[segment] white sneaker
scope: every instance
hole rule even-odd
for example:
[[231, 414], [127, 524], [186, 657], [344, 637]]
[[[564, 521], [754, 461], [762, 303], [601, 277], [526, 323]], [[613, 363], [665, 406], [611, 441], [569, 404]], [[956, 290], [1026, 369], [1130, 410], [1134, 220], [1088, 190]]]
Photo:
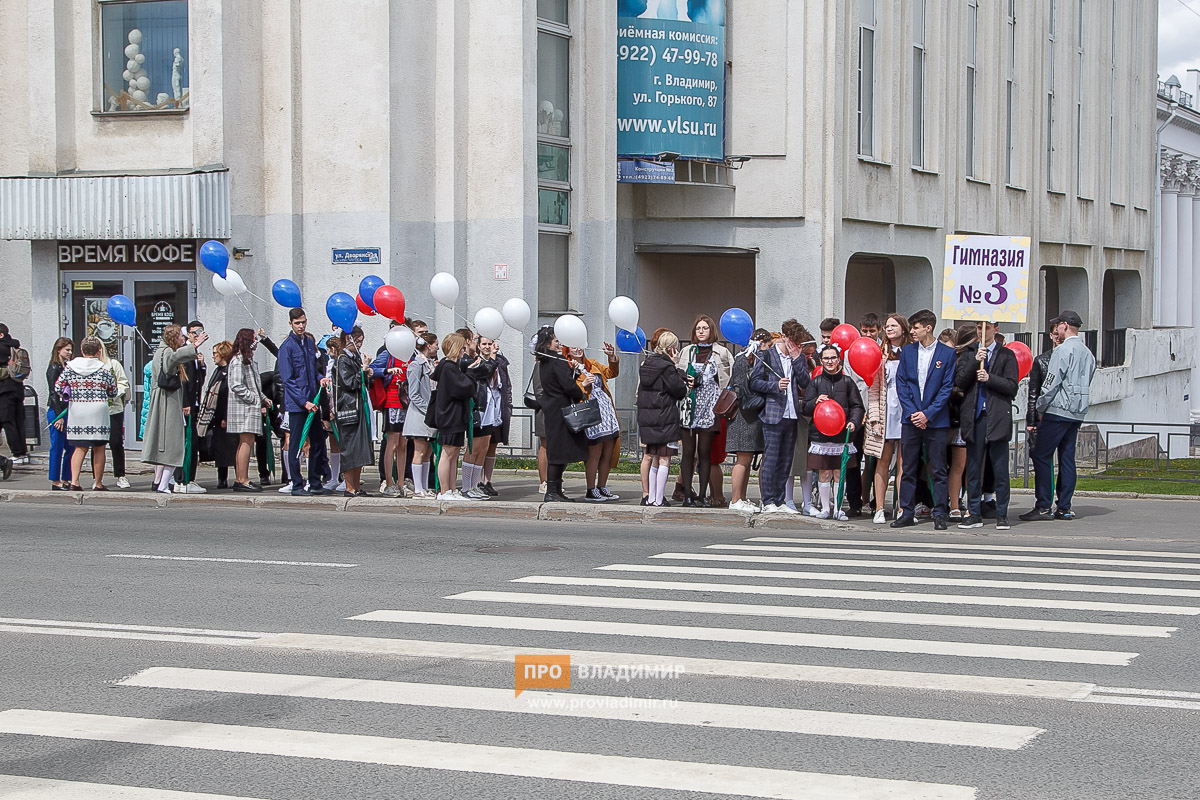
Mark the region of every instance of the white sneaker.
[[818, 517], [820, 514], [819, 510], [813, 505], [809, 504], [810, 505], [804, 505], [803, 510], [803, 515], [810, 517]]
[[10, 460], [13, 465], [28, 465], [30, 462], [28, 455], [20, 457], [15, 457]]
[[873, 522], [875, 524], [882, 524], [886, 523], [886, 515], [884, 510], [881, 509], [874, 513]]
[[283, 484], [277, 491], [281, 494], [290, 494], [293, 488], [292, 483], [289, 481]]
[[389, 486], [385, 485], [380, 494], [386, 497], [400, 497], [401, 495], [400, 490], [395, 486]]
[[117, 479], [115, 484], [117, 488], [122, 489], [126, 489], [130, 488], [130, 484], [126, 477], [122, 476]]
[[731, 503], [728, 507], [729, 510], [738, 512], [747, 513], [746, 505], [745, 501], [740, 500]]
[[346, 489], [346, 485], [345, 481], [340, 481], [333, 490], [336, 491], [343, 491]]
[[797, 513], [797, 508], [794, 501], [785, 501], [784, 506], [789, 509], [793, 513]]
[[779, 513], [786, 507], [773, 504], [767, 504], [763, 506], [761, 513], [766, 514], [770, 514]]
[[323, 486], [326, 490], [334, 491], [338, 485], [338, 481], [336, 477], [324, 483]]
[[451, 502], [463, 499], [456, 495], [458, 493], [451, 491], [453, 492], [443, 492], [436, 495], [436, 500], [440, 502]]
[[785, 504], [785, 505], [780, 507], [780, 512], [789, 515], [799, 515], [800, 513], [794, 506], [790, 506]]
[[838, 521], [848, 521], [848, 517], [845, 511], [838, 509], [835, 513], [834, 511], [832, 518]]
[[477, 488], [471, 488], [464, 492], [460, 495], [466, 499], [475, 501], [490, 500], [490, 496]]
[[814, 514], [815, 517], [819, 519], [831, 519], [831, 509], [821, 509]]
[[184, 489], [184, 493], [189, 494], [202, 494], [207, 493], [207, 490], [194, 481], [188, 483]]
[[387, 487], [386, 481], [381, 481], [380, 486], [379, 484], [378, 494], [384, 494]]
[[539, 494], [544, 495], [546, 494], [548, 490], [547, 484], [544, 480], [540, 485], [539, 490]]
[[412, 480], [406, 479], [404, 482], [404, 487], [408, 493], [404, 497], [411, 497], [415, 496], [415, 488]]

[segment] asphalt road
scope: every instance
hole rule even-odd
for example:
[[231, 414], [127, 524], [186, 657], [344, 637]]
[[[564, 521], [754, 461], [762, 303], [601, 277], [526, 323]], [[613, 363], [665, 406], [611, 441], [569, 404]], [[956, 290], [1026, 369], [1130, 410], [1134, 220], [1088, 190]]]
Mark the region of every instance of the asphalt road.
[[[160, 790], [273, 800], [397, 798], [675, 798], [725, 795], [854, 798], [1198, 798], [1200, 679], [1194, 656], [1200, 631], [1200, 548], [1193, 502], [1086, 501], [1077, 522], [1021, 526], [1006, 534], [818, 528], [785, 531], [446, 518], [273, 509], [174, 509], [0, 504], [0, 797], [178, 797]], [[513, 694], [514, 663], [505, 647], [614, 667], [606, 677], [573, 677], [571, 689]], [[614, 680], [621, 664], [683, 665], [681, 676]], [[122, 793], [111, 787], [147, 787], [154, 794]], [[109, 785], [107, 791], [52, 780]]]

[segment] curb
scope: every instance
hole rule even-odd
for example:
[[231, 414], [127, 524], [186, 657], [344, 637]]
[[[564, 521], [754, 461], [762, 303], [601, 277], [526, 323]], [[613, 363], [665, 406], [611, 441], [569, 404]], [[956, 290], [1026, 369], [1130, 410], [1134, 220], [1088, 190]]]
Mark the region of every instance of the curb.
[[250, 497], [234, 495], [156, 495], [144, 493], [64, 492], [39, 490], [0, 491], [0, 502], [98, 507], [126, 507], [163, 509], [174, 506], [295, 510], [308, 509], [320, 511], [523, 520], [641, 524], [661, 523], [702, 527], [734, 527], [759, 529], [862, 530], [853, 524], [833, 522], [795, 515], [753, 515], [714, 509], [657, 508], [638, 506], [610, 506], [579, 503], [548, 503], [503, 501], [442, 503], [385, 498], [271, 497]]

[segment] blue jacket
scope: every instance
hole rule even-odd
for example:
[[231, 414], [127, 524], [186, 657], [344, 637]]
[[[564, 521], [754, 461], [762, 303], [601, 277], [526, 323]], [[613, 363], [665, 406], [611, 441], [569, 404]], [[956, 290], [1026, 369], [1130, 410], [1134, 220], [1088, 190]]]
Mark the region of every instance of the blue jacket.
[[284, 394], [284, 411], [289, 412], [304, 412], [306, 403], [311, 402], [317, 391], [320, 377], [317, 372], [314, 347], [306, 338], [290, 333], [278, 350], [277, 367]]
[[[765, 406], [759, 416], [764, 424], [773, 425], [784, 421], [785, 404], [787, 397], [784, 391], [779, 388], [779, 375], [784, 375], [780, 351], [774, 346], [759, 354], [749, 378], [749, 386], [751, 390], [765, 397]], [[788, 389], [791, 389], [798, 421], [802, 414], [804, 395], [810, 381], [805, 359], [801, 356], [793, 360], [792, 379]]]
[[897, 378], [897, 391], [903, 415], [903, 425], [911, 425], [910, 418], [913, 413], [923, 412], [928, 420], [928, 428], [950, 428], [949, 400], [954, 384], [957, 357], [955, 350], [944, 343], [937, 342], [927, 374], [924, 393], [921, 394], [917, 371], [919, 342], [901, 348]]

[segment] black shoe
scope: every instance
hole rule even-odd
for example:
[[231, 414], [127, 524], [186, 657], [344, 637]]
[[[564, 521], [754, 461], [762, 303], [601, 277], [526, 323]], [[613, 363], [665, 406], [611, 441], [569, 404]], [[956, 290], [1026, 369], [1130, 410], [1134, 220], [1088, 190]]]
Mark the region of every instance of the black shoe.
[[349, 498], [355, 498], [370, 497], [371, 495], [364, 490], [360, 489], [359, 491], [353, 492], [346, 490], [343, 491], [343, 496]]
[[53, 491], [64, 491], [68, 490], [66, 486], [52, 484], [51, 489]]
[[706, 508], [710, 507], [710, 502], [708, 498], [699, 496], [691, 498], [693, 508]]
[[993, 500], [985, 500], [981, 502], [981, 517], [985, 519], [997, 518], [997, 503]]
[[848, 518], [854, 519], [863, 517], [863, 510], [860, 506], [859, 508], [851, 508], [847, 513]]
[[291, 494], [293, 496], [311, 496], [315, 493], [304, 487], [300, 488], [293, 488]]
[[672, 494], [672, 499], [678, 502], [684, 502], [686, 498], [690, 495], [690, 492], [685, 492], [685, 491], [681, 484], [677, 483]]
[[584, 500], [587, 502], [600, 503], [607, 502], [607, 499], [599, 493], [598, 489], [588, 489], [585, 495]]
[[648, 495], [643, 495], [643, 496], [640, 503], [641, 506], [645, 506], [649, 505], [648, 499]]
[[262, 487], [268, 487], [274, 484], [271, 475], [260, 475], [260, 479], [259, 484]]
[[490, 481], [480, 484], [479, 488], [487, 494], [492, 497], [497, 497], [500, 493], [495, 489]]
[[1018, 517], [1020, 520], [1029, 522], [1052, 519], [1054, 516], [1050, 509], [1042, 509], [1034, 506], [1034, 508]]
[[665, 498], [664, 499], [658, 507], [670, 507], [674, 504]]
[[1069, 510], [1056, 509], [1053, 514], [1053, 518], [1057, 520], [1069, 521], [1074, 520], [1076, 516], [1074, 512], [1068, 509]]
[[605, 487], [598, 487], [597, 491], [607, 500], [611, 501], [615, 501], [620, 499], [620, 497], [612, 493]]
[[547, 491], [544, 498], [544, 502], [575, 502], [563, 493], [561, 481], [553, 482], [547, 481]]
[[943, 531], [948, 529], [948, 518], [944, 515], [938, 515], [934, 517], [934, 526], [935, 530]]
[[226, 489], [230, 488], [228, 481], [219, 481], [215, 488], [220, 489]]
[[902, 528], [916, 525], [917, 523], [915, 518], [912, 514], [906, 513], [893, 520], [890, 524], [890, 528]]
[[251, 483], [244, 484], [235, 482], [232, 487], [234, 492], [245, 492], [254, 493], [261, 492], [261, 488]]
[[982, 528], [984, 524], [981, 517], [966, 516], [961, 520], [957, 526], [960, 529], [969, 529]]
[[999, 514], [996, 518], [996, 530], [1010, 530], [1010, 525], [1006, 516], [999, 516]]
[[310, 486], [308, 490], [309, 494], [315, 496], [320, 496], [332, 494], [333, 490], [325, 489], [323, 485], [319, 485], [315, 486]]

